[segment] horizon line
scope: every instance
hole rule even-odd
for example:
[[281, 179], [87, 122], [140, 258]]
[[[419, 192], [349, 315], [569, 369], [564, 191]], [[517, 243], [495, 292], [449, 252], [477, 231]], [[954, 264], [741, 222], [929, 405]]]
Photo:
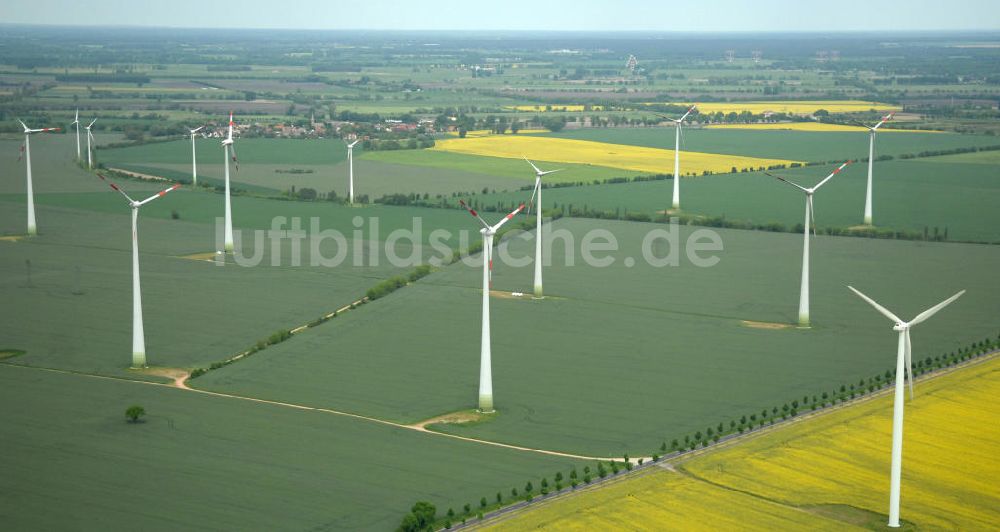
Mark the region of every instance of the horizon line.
[[848, 29], [830, 30], [826, 29], [778, 30], [727, 30], [723, 29], [685, 30], [623, 29], [615, 30], [575, 29], [462, 28], [339, 28], [300, 27], [214, 26], [187, 26], [132, 24], [111, 24], [20, 22], [0, 22], [0, 27], [85, 28], [151, 29], [172, 30], [250, 31], [368, 32], [403, 33], [429, 33], [442, 32], [466, 34], [479, 32], [496, 33], [569, 34], [574, 33], [614, 35], [619, 34], [672, 35], [760, 35], [764, 34], [788, 35], [823, 34], [829, 35], [850, 34], [879, 34], [883, 35], [916, 34], [996, 33], [1000, 38], [1000, 26], [993, 28], [925, 28], [892, 30], [880, 29]]

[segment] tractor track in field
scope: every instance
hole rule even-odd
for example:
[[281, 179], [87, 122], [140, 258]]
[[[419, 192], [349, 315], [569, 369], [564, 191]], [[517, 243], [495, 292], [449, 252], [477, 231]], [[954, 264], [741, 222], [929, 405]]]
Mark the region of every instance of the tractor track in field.
[[182, 390], [189, 393], [195, 393], [215, 397], [247, 401], [300, 410], [313, 411], [325, 414], [341, 416], [411, 431], [468, 442], [514, 450], [582, 460], [605, 461], [613, 460], [621, 462], [620, 458], [579, 455], [565, 452], [527, 447], [433, 431], [425, 428], [422, 424], [406, 424], [344, 411], [239, 395], [203, 390], [189, 387], [186, 383], [188, 376], [179, 376], [169, 383], [156, 382], [52, 368], [8, 363], [0, 363], [4, 366], [72, 375], [97, 379], [117, 381]]

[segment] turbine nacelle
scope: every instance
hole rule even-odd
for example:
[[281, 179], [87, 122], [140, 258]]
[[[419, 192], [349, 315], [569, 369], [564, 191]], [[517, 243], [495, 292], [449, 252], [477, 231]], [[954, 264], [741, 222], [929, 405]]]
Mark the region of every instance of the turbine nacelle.
[[897, 332], [906, 332], [910, 327], [910, 323], [898, 322], [893, 326], [893, 330]]

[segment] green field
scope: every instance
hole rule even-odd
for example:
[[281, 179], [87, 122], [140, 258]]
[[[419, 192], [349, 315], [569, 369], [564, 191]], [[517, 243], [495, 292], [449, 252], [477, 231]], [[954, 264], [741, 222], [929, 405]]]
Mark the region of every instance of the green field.
[[[826, 161], [864, 158], [868, 156], [868, 135], [864, 132], [810, 132], [777, 130], [767, 131], [708, 129], [691, 127], [684, 130], [682, 150], [805, 161]], [[943, 150], [956, 148], [1000, 145], [1000, 139], [991, 136], [932, 133], [890, 133], [880, 134], [876, 140], [876, 156], [887, 155], [915, 154], [928, 150]], [[538, 134], [546, 136], [669, 149], [674, 149], [675, 135], [673, 128], [599, 128], [593, 129], [567, 130], [559, 133]]]
[[[454, 169], [494, 176], [500, 182], [517, 186], [531, 185], [534, 180], [534, 172], [528, 164], [520, 160], [507, 158], [478, 156], [427, 150], [401, 150], [397, 151], [368, 152], [364, 156], [365, 160], [387, 162], [402, 165]], [[596, 179], [640, 175], [642, 172], [581, 164], [547, 163], [549, 168], [564, 168], [561, 172], [548, 176], [546, 180], [553, 183], [582, 181], [590, 182]], [[536, 161], [537, 165], [545, 161]]]
[[[813, 246], [813, 330], [774, 330], [743, 327], [741, 320], [792, 323], [796, 317], [801, 249], [801, 235], [720, 230], [725, 247], [719, 265], [702, 269], [685, 262], [679, 267], [624, 266], [624, 257], [638, 257], [642, 237], [657, 225], [562, 219], [554, 225], [580, 237], [593, 228], [612, 230], [622, 248], [609, 268], [562, 265], [560, 246], [546, 275], [546, 301], [492, 299], [494, 393], [500, 414], [495, 420], [452, 432], [522, 445], [597, 455], [649, 452], [663, 441], [807, 394], [814, 394], [882, 372], [891, 367], [895, 338], [889, 325], [869, 314], [844, 285], [854, 284], [906, 316], [965, 287], [970, 292], [960, 303], [918, 333], [916, 358], [931, 356], [997, 333], [998, 294], [993, 272], [1000, 248], [982, 245], [934, 244], [849, 238], [822, 238]], [[469, 265], [455, 264], [377, 303], [311, 330], [258, 356], [195, 380], [197, 387], [341, 409], [407, 423], [474, 406], [479, 362], [479, 265]], [[495, 290], [530, 291], [531, 266], [515, 268], [499, 264], [494, 274]], [[530, 255], [531, 239], [511, 241], [512, 256]]]
[[[480, 192], [484, 187], [493, 190], [514, 190], [532, 183], [534, 174], [524, 161], [421, 150], [398, 150], [394, 151], [355, 152], [355, 194], [368, 194], [370, 199], [396, 193], [443, 194]], [[283, 192], [294, 186], [298, 189], [306, 187], [325, 193], [332, 190], [342, 197], [347, 195], [348, 171], [342, 142], [338, 140], [247, 139], [238, 141], [240, 169], [230, 174], [235, 186], [261, 192]], [[100, 151], [101, 162], [110, 167], [176, 179], [191, 180], [190, 142], [183, 140]], [[218, 140], [203, 139], [198, 144], [199, 180], [205, 184], [222, 185], [223, 170]], [[566, 171], [550, 176], [550, 182], [579, 181], [638, 175], [638, 172], [585, 165], [557, 165]], [[289, 173], [293, 169], [306, 172]]]
[[[248, 138], [237, 140], [237, 154], [241, 166], [246, 165], [264, 164], [294, 166], [303, 165], [330, 165], [346, 160], [346, 149], [343, 141], [339, 139], [290, 139]], [[108, 166], [131, 163], [139, 164], [181, 163], [191, 167], [191, 146], [189, 137], [177, 141], [151, 143], [123, 148], [99, 150], [101, 161]], [[219, 139], [199, 138], [196, 142], [197, 155], [199, 164], [217, 164], [221, 166], [223, 155]]]
[[[1000, 212], [993, 207], [1000, 189], [993, 165], [959, 162], [946, 164], [926, 162], [930, 159], [878, 162], [874, 167], [873, 204], [874, 222], [877, 227], [920, 232], [948, 229], [948, 239], [960, 241], [1000, 242]], [[722, 216], [734, 220], [761, 223], [779, 222], [789, 227], [803, 223], [804, 201], [801, 193], [761, 173], [737, 173], [683, 179], [681, 185], [681, 203], [684, 214]], [[663, 181], [550, 189], [543, 192], [544, 208], [559, 207], [626, 213], [633, 212], [644, 213], [657, 218], [671, 205], [672, 181]], [[815, 196], [815, 217], [818, 227], [850, 227], [862, 224], [867, 173], [867, 164], [857, 163], [850, 166], [824, 186]], [[834, 169], [833, 164], [776, 172], [804, 186], [816, 184]], [[488, 205], [492, 200], [509, 202], [520, 200], [522, 193], [483, 196], [480, 201]]]
[[[465, 442], [326, 413], [202, 394], [146, 384], [58, 373], [0, 364], [0, 401], [18, 408], [5, 408], [0, 418], [0, 436], [6, 444], [0, 460], [0, 488], [5, 494], [0, 515], [6, 529], [91, 529], [174, 530], [184, 528], [258, 530], [262, 529], [383, 530], [394, 528], [415, 500], [428, 500], [438, 505], [440, 516], [450, 507], [459, 508], [536, 477], [579, 464], [573, 460]], [[142, 405], [148, 413], [142, 424], [126, 424], [123, 410], [133, 404]]]
[[[399, 239], [391, 247], [399, 258], [418, 257], [422, 263], [445, 253], [427, 245], [430, 232], [445, 228], [451, 236], [441, 242], [458, 247], [462, 230], [476, 230], [465, 213], [455, 210], [380, 207], [353, 208], [325, 203], [306, 203], [235, 197], [233, 203], [236, 229], [270, 229], [275, 216], [286, 218], [281, 228], [288, 229], [293, 218], [300, 218], [303, 230], [310, 230], [310, 220], [317, 217], [323, 230], [336, 229], [346, 237], [347, 252], [341, 267], [312, 266], [309, 242], [302, 243], [301, 266], [292, 265], [291, 243], [286, 239], [280, 246], [280, 265], [273, 265], [271, 244], [263, 242], [259, 267], [219, 266], [203, 260], [188, 260], [183, 256], [211, 252], [219, 247], [214, 223], [222, 208], [222, 195], [182, 189], [141, 209], [139, 240], [147, 350], [152, 365], [191, 368], [222, 360], [247, 348], [276, 331], [296, 327], [363, 297], [367, 289], [381, 280], [407, 271], [414, 266], [393, 266], [382, 252], [375, 263], [370, 246], [385, 248], [385, 239], [396, 228], [412, 229], [417, 219], [424, 229], [415, 240]], [[4, 272], [0, 295], [10, 309], [19, 309], [19, 320], [5, 320], [0, 330], [9, 344], [30, 352], [23, 363], [118, 375], [127, 368], [131, 333], [131, 271], [128, 210], [121, 198], [110, 189], [99, 192], [36, 195], [39, 236], [14, 242], [0, 242], [0, 271]], [[25, 211], [23, 195], [0, 195], [0, 233], [17, 235], [24, 233]], [[337, 243], [328, 239], [319, 246], [324, 258], [338, 253]], [[241, 255], [253, 257], [252, 233], [246, 231]], [[127, 181], [121, 185], [137, 192], [152, 185]], [[354, 219], [365, 222], [356, 236]]]
[[[33, 187], [36, 194], [50, 192], [81, 192], [102, 190], [107, 187], [84, 169], [75, 164], [75, 135], [46, 134], [33, 136], [31, 140]], [[6, 153], [12, 156], [0, 158], [0, 174], [5, 176], [0, 182], [0, 194], [17, 193], [23, 195], [26, 187], [24, 161], [18, 161], [17, 156], [19, 148], [23, 142], [23, 136], [13, 139], [8, 137], [0, 140], [0, 153]], [[95, 135], [98, 143], [120, 141], [120, 135]], [[86, 149], [85, 138], [81, 136], [83, 161], [86, 162]]]

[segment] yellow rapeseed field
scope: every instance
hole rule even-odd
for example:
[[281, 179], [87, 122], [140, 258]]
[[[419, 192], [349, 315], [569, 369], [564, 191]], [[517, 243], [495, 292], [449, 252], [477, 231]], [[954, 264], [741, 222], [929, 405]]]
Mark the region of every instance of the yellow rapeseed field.
[[[710, 451], [677, 465], [677, 472], [663, 469], [544, 504], [493, 524], [495, 528], [515, 530], [542, 528], [577, 530], [640, 529], [658, 530], [673, 529], [827, 529], [850, 530], [859, 527], [879, 527], [887, 521], [892, 402], [891, 394], [776, 429], [716, 451]], [[923, 530], [994, 530], [1000, 522], [1000, 464], [997, 459], [1000, 448], [1000, 405], [1000, 357], [932, 380], [916, 382], [916, 397], [906, 405], [901, 511], [902, 520]]]
[[[551, 104], [553, 105], [545, 104], [541, 105], [525, 105], [507, 106], [508, 109], [519, 111], [537, 112], [556, 111], [580, 112], [585, 110], [585, 106], [581, 104]], [[599, 111], [603, 109], [603, 107], [599, 105], [590, 106], [590, 110]]]
[[615, 530], [646, 530], [653, 531], [676, 530], [853, 530], [842, 522], [816, 516], [800, 510], [733, 491], [718, 488], [692, 478], [663, 470], [575, 495], [565, 500], [548, 503], [486, 528], [502, 530], [529, 530], [542, 529], [580, 531]]
[[[818, 122], [788, 122], [784, 123], [766, 123], [744, 124], [714, 124], [705, 126], [705, 128], [712, 129], [732, 129], [755, 130], [782, 130], [816, 132], [838, 132], [842, 131], [855, 132], [853, 131], [862, 132], [869, 131], [865, 127], [849, 125], [823, 123]], [[940, 131], [904, 129], [891, 129], [883, 126], [878, 132], [907, 132], [930, 133], [943, 133]]]
[[[901, 518], [923, 528], [981, 530], [996, 527], [1000, 520], [1000, 463], [997, 459], [1000, 446], [1000, 405], [995, 398], [1000, 394], [1000, 358], [926, 383], [917, 382], [915, 399], [906, 404], [901, 507]], [[835, 504], [848, 505], [883, 514], [887, 513], [891, 432], [892, 396], [886, 396], [779, 431], [716, 454], [697, 459], [684, 466], [689, 472], [710, 481], [795, 505]]]
[[[832, 113], [860, 112], [872, 110], [883, 111], [898, 111], [902, 108], [895, 105], [866, 101], [844, 100], [842, 101], [757, 101], [735, 102], [718, 102], [696, 103], [698, 110], [702, 113], [713, 113], [720, 112], [724, 113], [748, 111], [755, 114], [762, 114], [766, 112], [783, 113], [802, 115], [811, 114], [820, 109], [824, 109]], [[689, 106], [693, 103], [674, 103], [679, 106]]]
[[[507, 158], [527, 158], [542, 161], [561, 163], [584, 164], [653, 173], [672, 173], [674, 154], [673, 150], [550, 137], [524, 137], [517, 135], [495, 135], [461, 139], [447, 139], [437, 142], [432, 150], [474, 155]], [[701, 175], [705, 170], [718, 173], [729, 172], [733, 166], [739, 169], [765, 167], [782, 164], [789, 164], [794, 161], [696, 152], [681, 152], [682, 175]]]

